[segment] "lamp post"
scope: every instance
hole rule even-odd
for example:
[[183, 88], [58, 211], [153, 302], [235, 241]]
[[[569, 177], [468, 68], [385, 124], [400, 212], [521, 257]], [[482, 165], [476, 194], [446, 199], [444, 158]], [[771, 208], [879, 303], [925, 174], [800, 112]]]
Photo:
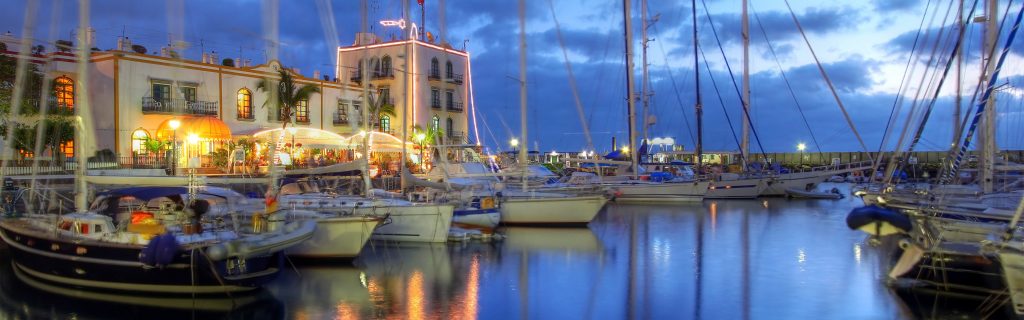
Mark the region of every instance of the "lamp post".
[[799, 160], [799, 164], [802, 168], [802, 162], [804, 154], [804, 150], [806, 149], [806, 145], [803, 143], [798, 143], [797, 148], [799, 152], [800, 159]]
[[178, 128], [180, 127], [181, 123], [178, 119], [173, 119], [168, 122], [168, 124], [172, 130], [172, 163], [171, 167], [173, 176], [177, 174], [176, 171], [178, 158], [177, 151], [177, 137], [176, 133]]
[[293, 166], [295, 164], [295, 160], [296, 156], [295, 152], [294, 152], [296, 148], [295, 143], [295, 135], [297, 131], [297, 127], [290, 127], [287, 129], [291, 136], [291, 142], [289, 150], [290, 158], [292, 162]]
[[519, 140], [517, 138], [513, 138], [510, 140], [510, 144], [514, 152], [518, 151], [517, 148], [519, 144]]

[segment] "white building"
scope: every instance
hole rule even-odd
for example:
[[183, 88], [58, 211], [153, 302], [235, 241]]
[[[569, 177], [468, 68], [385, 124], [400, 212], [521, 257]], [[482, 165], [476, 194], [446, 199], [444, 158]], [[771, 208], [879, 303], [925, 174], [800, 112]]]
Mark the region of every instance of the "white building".
[[[365, 85], [377, 95], [383, 96], [385, 102], [395, 106], [395, 119], [385, 115], [376, 120], [379, 130], [392, 133], [399, 137], [402, 133], [402, 119], [409, 118], [408, 134], [413, 134], [413, 126], [426, 130], [434, 129], [443, 132], [444, 144], [459, 144], [469, 142], [469, 96], [468, 81], [470, 69], [469, 56], [466, 52], [451, 48], [447, 43], [438, 45], [414, 39], [389, 41], [385, 42], [373, 34], [357, 34], [355, 43], [351, 46], [338, 48], [336, 78], [358, 87]], [[363, 83], [367, 77], [369, 83]]]

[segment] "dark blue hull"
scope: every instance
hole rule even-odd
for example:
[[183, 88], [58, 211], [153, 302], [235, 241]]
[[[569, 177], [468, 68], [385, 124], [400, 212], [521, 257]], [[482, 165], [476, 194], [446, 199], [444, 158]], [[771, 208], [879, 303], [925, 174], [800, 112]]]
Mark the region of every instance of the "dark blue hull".
[[208, 293], [212, 294], [251, 290], [259, 287], [276, 277], [283, 264], [283, 255], [279, 253], [245, 258], [230, 258], [216, 262], [205, 255], [206, 246], [178, 249], [170, 263], [161, 267], [149, 266], [139, 262], [143, 246], [115, 244], [78, 239], [62, 238], [40, 232], [33, 232], [0, 224], [0, 232], [8, 245], [14, 267], [26, 275], [45, 281], [78, 287], [106, 290], [174, 294]]

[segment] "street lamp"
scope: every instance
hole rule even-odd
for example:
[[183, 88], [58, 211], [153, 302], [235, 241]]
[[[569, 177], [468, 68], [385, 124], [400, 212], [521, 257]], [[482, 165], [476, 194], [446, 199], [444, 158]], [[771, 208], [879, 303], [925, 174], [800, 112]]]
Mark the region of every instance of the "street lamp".
[[806, 145], [805, 144], [801, 142], [802, 143], [798, 143], [797, 148], [799, 152], [800, 159], [799, 160], [799, 165], [802, 166], [802, 162], [804, 154], [804, 150], [806, 149]]
[[180, 127], [181, 123], [178, 119], [173, 119], [168, 122], [169, 127], [172, 129], [172, 167], [171, 165], [172, 170], [172, 174], [176, 175], [176, 170], [178, 158], [177, 151], [177, 139], [176, 130]]
[[519, 144], [519, 140], [517, 138], [513, 138], [510, 140], [510, 144], [513, 149], [513, 151], [517, 151], [517, 148]]
[[290, 127], [287, 129], [291, 136], [291, 142], [289, 150], [289, 154], [294, 164], [294, 160], [296, 155], [294, 151], [295, 151], [296, 148], [295, 143], [295, 135], [297, 131], [297, 127]]

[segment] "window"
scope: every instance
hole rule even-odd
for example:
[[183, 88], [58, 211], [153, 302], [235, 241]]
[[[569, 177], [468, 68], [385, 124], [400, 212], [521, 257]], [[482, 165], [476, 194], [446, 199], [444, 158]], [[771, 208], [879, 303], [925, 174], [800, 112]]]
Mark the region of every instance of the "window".
[[337, 108], [334, 114], [333, 123], [336, 125], [346, 124], [348, 121], [348, 110], [349, 106], [347, 102], [343, 100], [339, 99], [337, 103]]
[[191, 87], [183, 86], [179, 88], [183, 96], [185, 101], [190, 102], [195, 102], [196, 100], [196, 87]]
[[58, 108], [65, 108], [70, 109], [74, 107], [74, 81], [70, 78], [66, 76], [62, 76], [54, 79], [54, 92]]
[[63, 154], [67, 157], [74, 157], [75, 153], [74, 142], [73, 140], [69, 140], [60, 144], [60, 149]]
[[165, 83], [152, 83], [152, 94], [153, 100], [165, 103], [169, 103], [170, 99], [170, 85]]
[[146, 143], [149, 138], [149, 133], [142, 129], [139, 129], [133, 132], [131, 142], [131, 149], [134, 154], [142, 155], [148, 153], [148, 151], [146, 147]]
[[447, 90], [446, 93], [446, 104], [447, 108], [452, 109], [454, 109], [454, 92], [451, 90]]
[[432, 58], [431, 62], [430, 73], [430, 77], [434, 78], [438, 78], [440, 77], [439, 68], [439, 63], [437, 59], [436, 58]]
[[252, 106], [252, 94], [248, 89], [244, 88], [238, 91], [237, 96], [237, 119], [253, 119], [254, 117]]
[[390, 132], [390, 117], [386, 115], [382, 115], [380, 118], [379, 125], [381, 133], [382, 132]]
[[363, 73], [364, 63], [365, 62], [361, 59], [360, 58], [357, 65], [355, 77], [361, 77]]
[[446, 64], [446, 79], [452, 79], [454, 78], [454, 74], [453, 65], [451, 62], [452, 61], [447, 61]]
[[309, 117], [308, 100], [299, 100], [295, 107], [295, 114], [296, 116], [295, 121], [301, 123], [310, 123]]
[[441, 106], [440, 99], [440, 93], [438, 89], [436, 88], [431, 88], [431, 107], [438, 108], [442, 107]]
[[435, 115], [432, 118], [431, 126], [431, 130], [436, 132], [439, 128], [439, 117]]
[[387, 55], [382, 58], [381, 63], [381, 68], [382, 76], [388, 77], [392, 76], [392, 68], [391, 66], [392, 62], [390, 56], [387, 56]]
[[371, 70], [373, 71], [373, 76], [378, 77], [381, 75], [381, 67], [380, 62], [378, 59], [374, 57], [375, 58], [371, 58], [370, 63]]
[[380, 87], [379, 92], [379, 98], [381, 102], [382, 106], [384, 104], [393, 104], [390, 97], [390, 88], [388, 87]]
[[453, 119], [449, 117], [449, 118], [446, 119], [446, 136], [450, 138], [453, 137], [454, 132], [453, 129]]

